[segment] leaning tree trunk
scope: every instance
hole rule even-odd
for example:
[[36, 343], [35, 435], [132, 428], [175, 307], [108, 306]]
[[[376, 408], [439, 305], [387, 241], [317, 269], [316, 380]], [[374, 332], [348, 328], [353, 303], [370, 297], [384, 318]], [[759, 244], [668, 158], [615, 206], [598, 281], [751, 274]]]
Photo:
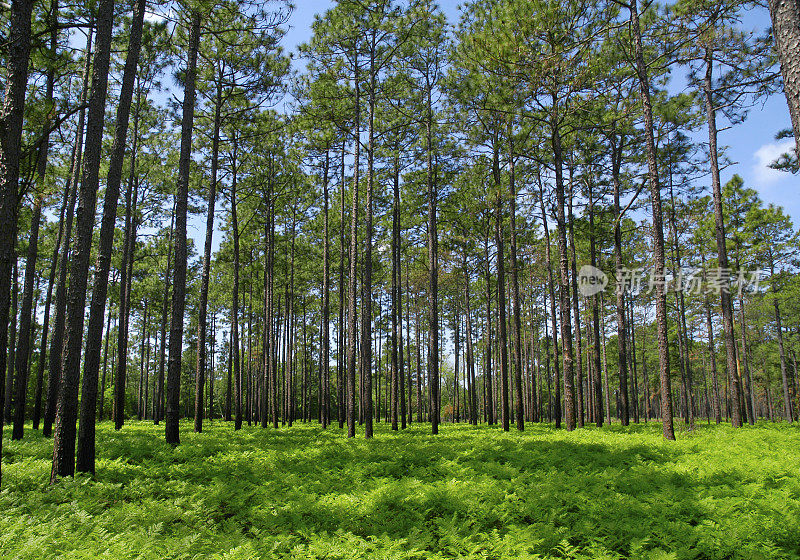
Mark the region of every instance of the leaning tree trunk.
[[[133, 10], [129, 43], [117, 111], [117, 118], [106, 186], [103, 216], [99, 236], [97, 263], [91, 299], [81, 396], [80, 419], [77, 447], [77, 471], [95, 473], [95, 427], [98, 383], [104, 318], [118, 202], [133, 91], [141, 45], [145, 0], [137, 0]], [[134, 166], [138, 132], [135, 125], [131, 162]], [[138, 120], [138, 103], [137, 99], [137, 124]]]
[[175, 213], [175, 260], [173, 278], [173, 292], [171, 312], [168, 368], [166, 394], [165, 437], [167, 444], [179, 445], [180, 387], [181, 361], [183, 341], [183, 324], [186, 294], [187, 252], [187, 242], [186, 227], [188, 204], [188, 192], [191, 158], [192, 134], [196, 93], [195, 87], [197, 58], [199, 47], [201, 19], [199, 11], [194, 10], [191, 15], [191, 24], [185, 80], [181, 137]]
[[59, 393], [57, 403], [51, 481], [56, 482], [59, 477], [75, 475], [75, 446], [78, 405], [78, 384], [81, 371], [81, 352], [84, 335], [84, 318], [88, 277], [102, 152], [102, 141], [113, 26], [114, 0], [101, 0], [98, 8], [97, 23], [97, 48], [92, 75], [92, 89], [89, 101], [84, 166], [79, 194], [76, 216], [76, 245], [71, 264], [67, 304], [66, 336]]
[[669, 440], [675, 440], [673, 422], [667, 317], [665, 286], [660, 280], [664, 278], [665, 268], [665, 259], [662, 210], [657, 157], [654, 135], [654, 127], [648, 71], [644, 61], [639, 13], [637, 0], [632, 0], [630, 6], [630, 21], [633, 32], [635, 51], [635, 69], [639, 83], [644, 116], [648, 173], [653, 221], [654, 277], [659, 280], [656, 284], [656, 314], [661, 394], [661, 407], [664, 437]]

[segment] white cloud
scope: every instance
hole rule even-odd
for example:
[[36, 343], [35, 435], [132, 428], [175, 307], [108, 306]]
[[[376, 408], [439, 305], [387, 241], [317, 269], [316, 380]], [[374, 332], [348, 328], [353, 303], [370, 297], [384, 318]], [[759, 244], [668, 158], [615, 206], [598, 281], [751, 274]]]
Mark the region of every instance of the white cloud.
[[753, 167], [753, 171], [754, 177], [759, 186], [766, 186], [775, 184], [789, 175], [785, 172], [770, 168], [769, 165], [775, 161], [783, 154], [791, 151], [794, 144], [794, 139], [789, 138], [780, 141], [762, 145], [753, 155], [753, 158], [756, 162]]

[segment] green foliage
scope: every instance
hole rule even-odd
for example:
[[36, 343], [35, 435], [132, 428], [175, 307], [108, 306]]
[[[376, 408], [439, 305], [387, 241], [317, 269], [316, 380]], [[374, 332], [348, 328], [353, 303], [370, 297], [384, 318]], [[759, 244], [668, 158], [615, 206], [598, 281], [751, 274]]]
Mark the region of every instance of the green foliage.
[[739, 430], [704, 425], [672, 442], [661, 441], [659, 424], [563, 432], [546, 425], [528, 425], [524, 433], [504, 433], [487, 427], [445, 426], [440, 437], [430, 436], [424, 424], [396, 434], [380, 423], [375, 440], [346, 440], [338, 430], [322, 431], [316, 424], [272, 431], [245, 427], [240, 433], [219, 422], [208, 423], [203, 434], [192, 433], [190, 424], [182, 424], [181, 445], [174, 449], [164, 444], [161, 429], [135, 421], [116, 433], [108, 423], [99, 425], [97, 481], [81, 476], [47, 487], [51, 443], [34, 432], [22, 442], [4, 442], [4, 486], [0, 496], [0, 547], [4, 558], [497, 558], [643, 558], [654, 559], [711, 558], [800, 558], [800, 478], [798, 474], [800, 431], [796, 426], [765, 424]]

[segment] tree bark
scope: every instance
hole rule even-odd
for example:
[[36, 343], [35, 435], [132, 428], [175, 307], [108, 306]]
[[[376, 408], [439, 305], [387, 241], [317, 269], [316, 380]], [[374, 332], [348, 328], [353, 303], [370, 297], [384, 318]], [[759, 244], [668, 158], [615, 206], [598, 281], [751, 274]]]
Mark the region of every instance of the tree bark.
[[42, 195], [37, 195], [34, 205], [28, 244], [22, 300], [19, 319], [19, 329], [16, 353], [16, 382], [16, 392], [12, 436], [12, 440], [22, 440], [23, 434], [29, 371], [29, 357], [31, 352], [32, 324], [33, 296], [35, 280], [35, 272], [38, 253], [38, 240], [42, 206]]
[[[0, 375], [6, 375], [10, 300], [12, 280], [12, 262], [15, 258], [18, 213], [20, 197], [19, 184], [20, 156], [25, 100], [31, 44], [31, 17], [33, 0], [11, 0], [6, 60], [6, 85], [3, 105], [0, 111]], [[0, 378], [0, 455], [2, 450], [2, 434], [5, 396], [5, 380]]]
[[794, 132], [796, 153], [800, 156], [800, 3], [796, 0], [768, 0], [768, 4], [772, 22], [773, 32], [781, 68], [785, 93]]
[[57, 403], [51, 483], [55, 483], [59, 477], [72, 476], [75, 471], [75, 444], [82, 343], [84, 338], [84, 318], [87, 284], [90, 262], [97, 193], [99, 188], [99, 174], [102, 152], [102, 141], [113, 26], [114, 0], [101, 0], [98, 7], [97, 24], [97, 46], [92, 74], [92, 89], [89, 101], [85, 151], [85, 159], [76, 213], [76, 239], [75, 252], [72, 258], [67, 303], [65, 353], [63, 357], [61, 380]]
[[175, 213], [175, 260], [173, 278], [173, 294], [172, 299], [166, 396], [165, 437], [167, 444], [176, 445], [180, 443], [179, 430], [179, 414], [181, 360], [183, 340], [183, 325], [186, 295], [187, 243], [186, 227], [188, 204], [188, 192], [192, 145], [192, 134], [196, 94], [195, 89], [197, 57], [199, 48], [201, 17], [197, 10], [191, 12], [190, 34], [188, 48], [188, 57], [185, 80], [181, 137]]
[[[713, 61], [711, 49], [707, 48], [705, 58], [706, 69], [704, 83], [704, 100], [708, 123], [709, 147], [715, 220], [715, 237], [717, 246], [718, 262], [721, 271], [727, 270], [729, 266], [726, 243], [719, 165], [718, 160], [716, 117], [716, 110], [713, 103], [712, 94], [712, 83]], [[732, 407], [731, 422], [734, 427], [741, 427], [742, 423], [739, 404], [741, 400], [737, 378], [737, 369], [733, 311], [731, 295], [727, 286], [720, 290], [720, 297], [723, 320], [723, 327], [726, 352], [726, 364], [729, 381], [730, 395], [733, 403]]]
[[630, 21], [633, 32], [635, 51], [635, 69], [638, 78], [643, 109], [646, 140], [646, 147], [653, 225], [654, 266], [653, 271], [656, 287], [656, 316], [659, 353], [659, 366], [661, 390], [661, 407], [664, 437], [669, 440], [675, 440], [673, 420], [666, 304], [665, 287], [663, 282], [665, 269], [665, 260], [662, 211], [656, 147], [654, 138], [652, 109], [648, 71], [644, 61], [639, 13], [637, 0], [632, 0], [630, 6]]
[[[95, 473], [95, 430], [98, 382], [102, 344], [102, 335], [116, 219], [120, 185], [121, 181], [131, 104], [140, 51], [145, 7], [145, 0], [137, 0], [133, 8], [129, 42], [117, 111], [117, 117], [106, 186], [103, 215], [100, 229], [97, 262], [91, 298], [81, 394], [80, 425], [78, 434], [76, 467], [79, 472]], [[138, 130], [135, 124], [130, 166], [135, 165]], [[139, 100], [137, 96], [137, 118]]]

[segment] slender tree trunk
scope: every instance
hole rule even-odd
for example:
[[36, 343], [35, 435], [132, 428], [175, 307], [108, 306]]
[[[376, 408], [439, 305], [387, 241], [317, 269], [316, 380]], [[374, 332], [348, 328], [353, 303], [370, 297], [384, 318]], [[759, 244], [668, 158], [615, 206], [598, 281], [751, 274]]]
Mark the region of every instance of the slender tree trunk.
[[635, 69], [639, 82], [641, 99], [644, 112], [644, 123], [646, 138], [646, 148], [653, 222], [654, 269], [653, 274], [656, 279], [656, 317], [659, 352], [659, 367], [662, 398], [661, 402], [664, 437], [669, 440], [675, 440], [673, 421], [666, 304], [665, 287], [663, 282], [665, 269], [665, 260], [661, 198], [658, 171], [657, 156], [654, 137], [654, 128], [650, 90], [651, 86], [647, 68], [644, 61], [638, 5], [637, 0], [632, 0], [630, 4], [630, 21], [633, 32], [635, 51]]
[[[66, 317], [66, 286], [74, 212], [77, 196], [78, 178], [81, 172], [82, 152], [86, 109], [80, 109], [71, 166], [70, 176], [67, 182], [67, 189], [71, 192], [66, 217], [65, 231], [60, 252], [59, 273], [55, 301], [56, 310], [53, 334], [50, 347], [49, 358], [48, 387], [43, 429], [42, 433], [46, 437], [51, 435], [56, 412], [56, 404], [61, 381], [63, 345]], [[88, 32], [81, 98], [81, 104], [84, 105], [89, 94], [89, 79], [92, 55], [92, 27]]]
[[514, 366], [515, 394], [515, 414], [516, 426], [519, 431], [524, 430], [524, 415], [522, 369], [522, 356], [523, 352], [521, 328], [521, 305], [519, 283], [519, 267], [517, 253], [516, 208], [516, 195], [514, 145], [513, 140], [510, 144], [510, 159], [509, 163], [510, 169], [509, 181], [510, 195], [510, 221], [511, 237], [510, 241], [511, 271], [511, 277], [513, 304], [514, 346], [515, 350], [514, 356], [515, 362]]
[[[713, 60], [711, 51], [709, 47], [706, 51], [705, 62], [704, 99], [708, 122], [709, 146], [715, 219], [715, 236], [717, 247], [719, 269], [727, 269], [729, 265], [726, 244], [724, 220], [722, 206], [722, 198], [717, 145], [716, 111], [712, 97], [712, 82]], [[730, 395], [733, 402], [731, 420], [733, 427], [740, 427], [742, 423], [739, 405], [741, 399], [737, 379], [736, 346], [735, 348], [733, 310], [730, 292], [727, 288], [720, 290], [720, 295], [726, 353], [726, 363], [729, 381]]]
[[172, 249], [173, 243], [173, 224], [175, 213], [173, 209], [167, 243], [168, 245], [166, 268], [164, 272], [164, 289], [162, 301], [160, 336], [159, 363], [159, 367], [157, 383], [154, 400], [155, 404], [154, 420], [154, 424], [158, 425], [164, 414], [164, 396], [165, 374], [166, 339], [168, 320], [170, 298]]
[[571, 285], [571, 302], [573, 310], [573, 317], [576, 341], [576, 356], [577, 360], [576, 377], [576, 417], [578, 427], [584, 427], [583, 389], [582, 370], [582, 346], [580, 320], [580, 314], [577, 281], [577, 264], [574, 231], [573, 201], [574, 195], [573, 191], [574, 187], [573, 180], [573, 168], [571, 164], [569, 168], [570, 177], [569, 182], [570, 188], [570, 192], [568, 204], [568, 230], [570, 251]]
[[426, 144], [426, 173], [428, 208], [428, 296], [429, 301], [428, 312], [429, 325], [427, 370], [432, 404], [431, 413], [432, 434], [438, 434], [438, 425], [440, 421], [439, 368], [438, 283], [439, 270], [438, 257], [437, 209], [438, 193], [433, 162], [433, 128], [432, 86], [426, 73], [426, 120], [425, 124]]
[[165, 438], [168, 444], [176, 445], [180, 443], [179, 430], [179, 415], [181, 360], [183, 340], [183, 324], [186, 294], [187, 250], [186, 224], [188, 207], [188, 192], [192, 145], [192, 135], [196, 94], [195, 84], [197, 59], [200, 37], [201, 15], [195, 9], [191, 15], [187, 65], [184, 84], [184, 95], [181, 131], [181, 143], [178, 172], [175, 216], [175, 260], [173, 278], [173, 291], [171, 311], [168, 368], [166, 393]]
[[16, 360], [16, 392], [12, 436], [12, 440], [20, 440], [23, 436], [24, 423], [29, 371], [29, 357], [31, 352], [32, 326], [32, 310], [35, 311], [33, 304], [36, 262], [38, 253], [38, 240], [42, 206], [42, 196], [38, 195], [35, 201], [31, 221], [31, 228], [29, 236], [23, 288], [22, 302], [19, 319], [19, 330], [15, 360]]
[[[558, 116], [554, 111], [552, 118], [552, 133], [551, 140], [555, 158], [556, 190], [557, 201], [556, 210], [557, 232], [559, 255], [560, 280], [559, 285], [559, 306], [562, 346], [565, 418], [567, 431], [575, 430], [575, 402], [572, 335], [570, 316], [569, 271], [569, 261], [567, 247], [565, 207], [565, 196], [563, 174], [563, 159], [560, 133], [557, 122]], [[554, 97], [554, 107], [557, 102]]]
[[506, 295], [504, 257], [504, 238], [502, 200], [499, 163], [499, 148], [495, 147], [493, 162], [493, 174], [497, 190], [495, 204], [495, 233], [498, 305], [498, 347], [500, 367], [501, 417], [503, 431], [509, 431], [509, 387], [507, 343]]
[[198, 322], [197, 359], [195, 397], [194, 426], [195, 432], [202, 432], [203, 414], [203, 395], [206, 364], [206, 336], [208, 297], [211, 263], [211, 254], [215, 216], [216, 191], [219, 154], [219, 142], [221, 122], [222, 88], [222, 76], [218, 75], [216, 83], [216, 93], [214, 101], [214, 115], [212, 139], [211, 170], [211, 179], [208, 190], [206, 228], [199, 299]]
[[[554, 352], [554, 359], [556, 378], [552, 415], [555, 419], [556, 428], [560, 428], [561, 422], [560, 385], [558, 381], [560, 377], [559, 364], [559, 352], [558, 343], [556, 337], [557, 328], [556, 323], [556, 312], [554, 287], [555, 283], [552, 264], [551, 247], [550, 237], [542, 185], [540, 176], [538, 179], [539, 195], [543, 226], [545, 237], [545, 254], [547, 262], [548, 276], [548, 290], [550, 306], [550, 313]], [[548, 382], [548, 395], [551, 396], [550, 379], [550, 369], [549, 362], [547, 366]], [[547, 358], [549, 361], [549, 347], [548, 349]]]
[[[620, 202], [622, 186], [621, 188], [620, 172], [622, 160], [622, 146], [617, 144], [617, 135], [612, 133], [611, 137], [612, 173], [612, 181], [614, 189], [614, 256], [618, 279], [623, 277], [622, 239], [621, 224], [623, 217]], [[617, 340], [619, 369], [619, 383], [621, 388], [626, 388], [628, 383], [628, 369], [626, 347], [625, 287], [618, 284], [616, 291]], [[627, 390], [623, 389], [623, 414], [621, 420], [622, 426], [627, 426], [629, 422]], [[600, 394], [598, 393], [598, 404], [600, 401]], [[602, 425], [602, 418], [601, 418], [598, 425]]]
[[[51, 0], [50, 11], [50, 46], [48, 55], [50, 59], [50, 66], [47, 71], [45, 101], [48, 115], [43, 126], [43, 138], [39, 151], [37, 163], [38, 185], [43, 186], [46, 176], [50, 142], [50, 128], [54, 114], [55, 61], [57, 56], [58, 40], [58, 0]], [[59, 223], [58, 238], [54, 247], [55, 253], [52, 261], [45, 304], [41, 349], [38, 363], [35, 390], [33, 418], [33, 429], [38, 429], [40, 419], [43, 382], [44, 362], [46, 348], [47, 332], [49, 325], [49, 309], [51, 302], [59, 244], [63, 228], [64, 207], [69, 194], [64, 194]], [[42, 194], [36, 198], [36, 205], [41, 216]], [[29, 338], [33, 339], [33, 334], [29, 334]], [[37, 234], [39, 225], [37, 221]]]
[[242, 428], [243, 412], [242, 395], [243, 391], [239, 323], [239, 286], [240, 264], [240, 236], [237, 211], [237, 185], [236, 158], [237, 144], [234, 136], [232, 180], [230, 189], [231, 223], [233, 242], [233, 282], [231, 323], [233, 342], [234, 410], [234, 429], [238, 430]]
[[103, 364], [102, 375], [98, 407], [98, 420], [101, 421], [104, 419], [104, 402], [106, 382], [107, 375], [108, 353], [111, 331], [111, 313], [109, 312], [106, 323], [106, 329], [103, 359]]

